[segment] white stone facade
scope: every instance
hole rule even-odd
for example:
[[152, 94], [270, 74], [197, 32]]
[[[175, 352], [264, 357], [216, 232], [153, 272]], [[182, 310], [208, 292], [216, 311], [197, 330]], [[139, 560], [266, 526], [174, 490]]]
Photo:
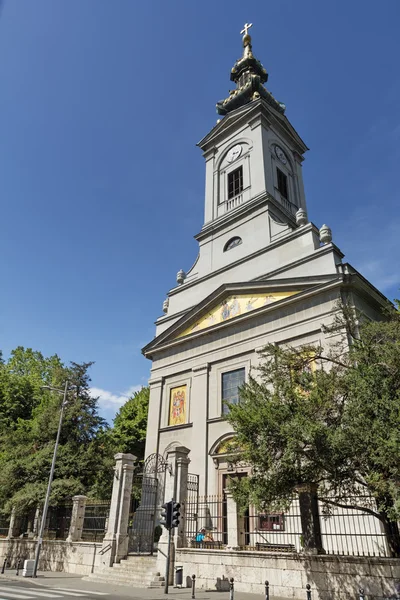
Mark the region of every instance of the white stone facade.
[[[223, 495], [229, 465], [223, 451], [223, 444], [233, 432], [223, 415], [223, 375], [239, 370], [247, 377], [259, 365], [261, 349], [268, 343], [287, 345], [321, 344], [325, 347], [331, 343], [324, 328], [331, 323], [338, 301], [345, 298], [370, 317], [376, 319], [387, 299], [348, 264], [343, 262], [344, 255], [332, 241], [332, 232], [325, 224], [320, 228], [308, 221], [302, 174], [302, 164], [307, 147], [287, 119], [260, 97], [225, 116], [199, 144], [205, 159], [206, 174], [205, 197], [205, 223], [196, 238], [199, 244], [199, 255], [188, 273], [180, 270], [177, 277], [178, 285], [171, 289], [163, 305], [164, 314], [156, 320], [156, 337], [142, 351], [152, 362], [150, 385], [150, 400], [146, 446], [146, 457], [154, 453], [167, 457], [174, 448], [184, 447], [189, 450], [189, 472], [199, 475], [199, 495]], [[171, 419], [174, 390], [185, 391], [184, 409], [177, 400], [177, 422]], [[235, 195], [231, 193], [233, 172], [240, 172], [240, 184]], [[247, 304], [233, 313], [233, 302], [247, 297]], [[253, 299], [265, 296], [265, 302], [253, 309]], [[232, 313], [226, 319], [223, 311], [229, 300]], [[236, 468], [237, 473], [246, 473], [249, 469], [244, 466]], [[284, 179], [284, 188], [278, 178]]]

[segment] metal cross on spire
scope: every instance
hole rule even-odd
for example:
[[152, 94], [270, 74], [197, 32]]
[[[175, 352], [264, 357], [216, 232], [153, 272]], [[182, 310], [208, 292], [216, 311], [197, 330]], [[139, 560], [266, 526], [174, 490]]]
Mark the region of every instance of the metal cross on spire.
[[248, 24], [250, 23], [245, 23], [243, 30], [242, 29], [240, 33], [246, 35], [248, 34], [248, 29], [250, 29], [251, 28], [253, 24], [252, 23]]

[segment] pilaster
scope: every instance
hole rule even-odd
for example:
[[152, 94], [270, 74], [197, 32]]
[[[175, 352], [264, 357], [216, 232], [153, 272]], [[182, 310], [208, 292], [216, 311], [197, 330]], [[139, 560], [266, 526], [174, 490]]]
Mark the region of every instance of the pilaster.
[[160, 423], [160, 419], [162, 403], [162, 398], [164, 379], [160, 377], [149, 381], [150, 390], [147, 429], [145, 452], [145, 457], [147, 457], [151, 454], [158, 453], [158, 444]]
[[209, 364], [205, 363], [192, 368], [193, 375], [191, 393], [191, 419], [195, 428], [196, 442], [191, 450], [192, 473], [200, 474], [199, 481], [199, 495], [204, 496], [207, 494], [207, 473], [208, 455], [207, 451], [208, 439], [208, 430], [207, 423], [209, 407], [208, 408], [209, 400], [208, 394], [209, 384]]

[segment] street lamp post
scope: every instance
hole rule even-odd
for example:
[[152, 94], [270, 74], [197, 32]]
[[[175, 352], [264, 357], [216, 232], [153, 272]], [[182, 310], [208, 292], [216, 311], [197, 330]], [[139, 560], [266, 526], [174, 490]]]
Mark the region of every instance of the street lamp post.
[[43, 540], [43, 536], [46, 522], [49, 503], [52, 483], [54, 474], [57, 453], [59, 441], [67, 395], [68, 387], [68, 382], [66, 380], [64, 390], [60, 390], [49, 386], [42, 386], [44, 387], [63, 394], [63, 399], [61, 408], [58, 428], [56, 440], [54, 448], [53, 457], [49, 477], [48, 484], [40, 527], [35, 554], [35, 559], [33, 571], [33, 577], [37, 577], [37, 571], [41, 548]]

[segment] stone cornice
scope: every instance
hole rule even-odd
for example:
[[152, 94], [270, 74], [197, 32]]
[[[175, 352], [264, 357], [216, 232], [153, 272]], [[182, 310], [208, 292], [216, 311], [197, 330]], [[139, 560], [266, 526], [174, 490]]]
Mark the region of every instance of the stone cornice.
[[149, 380], [148, 384], [151, 388], [152, 386], [155, 387], [160, 386], [163, 384], [164, 380], [163, 376], [152, 380]]
[[282, 213], [285, 218], [296, 228], [297, 228], [295, 216], [289, 212], [286, 208], [271, 195], [266, 192], [262, 192], [261, 194], [244, 203], [234, 210], [225, 214], [211, 222], [205, 224], [199, 233], [193, 237], [199, 242], [207, 237], [207, 236], [212, 235], [229, 225], [233, 224], [248, 215], [254, 212], [260, 208], [269, 204], [273, 205], [275, 209]]
[[209, 363], [204, 363], [204, 364], [192, 367], [192, 371], [196, 377], [196, 375], [201, 375], [206, 374], [209, 368]]
[[178, 430], [188, 428], [193, 427], [193, 423], [186, 423], [184, 424], [171, 426], [167, 426], [160, 429], [159, 432], [161, 433], [165, 432]]

